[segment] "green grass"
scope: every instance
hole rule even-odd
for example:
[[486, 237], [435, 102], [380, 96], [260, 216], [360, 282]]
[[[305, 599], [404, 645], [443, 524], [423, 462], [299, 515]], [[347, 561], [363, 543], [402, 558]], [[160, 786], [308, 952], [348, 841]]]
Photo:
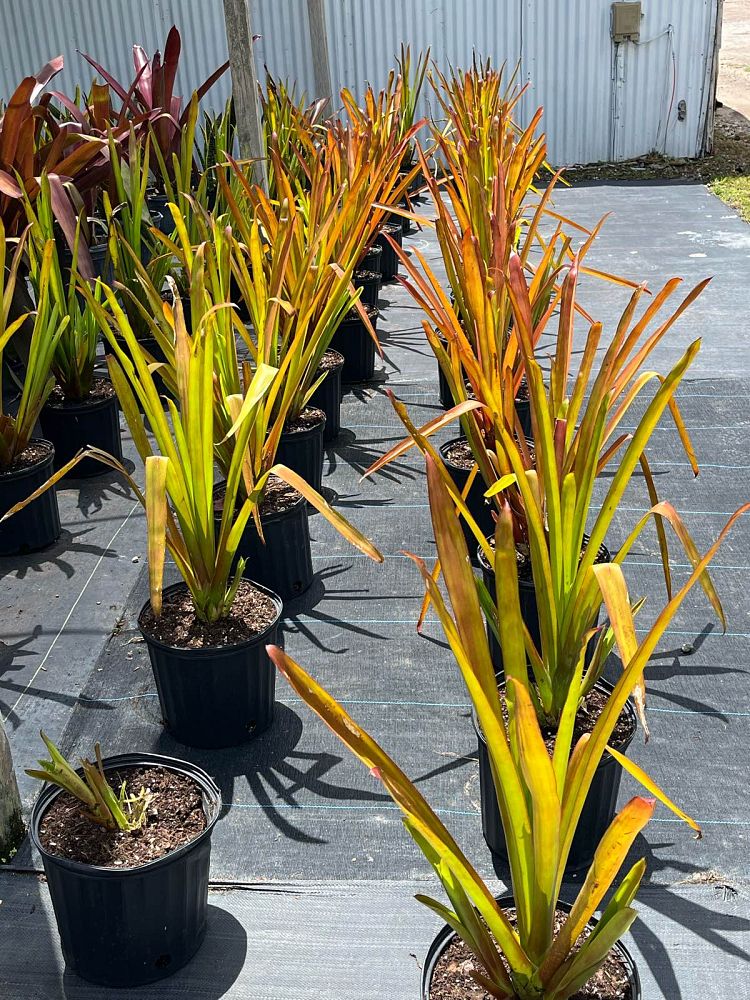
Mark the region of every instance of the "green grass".
[[718, 197], [737, 211], [745, 221], [750, 222], [750, 177], [742, 175], [717, 177], [709, 185], [709, 189]]

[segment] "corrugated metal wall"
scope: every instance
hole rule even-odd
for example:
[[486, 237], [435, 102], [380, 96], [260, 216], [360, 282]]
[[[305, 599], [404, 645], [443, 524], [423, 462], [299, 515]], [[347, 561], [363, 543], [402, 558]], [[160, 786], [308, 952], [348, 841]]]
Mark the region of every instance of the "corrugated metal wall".
[[[656, 149], [671, 156], [688, 157], [703, 153], [718, 5], [717, 0], [644, 0], [641, 43], [614, 46], [610, 37], [610, 0], [416, 0], [325, 0], [333, 90], [346, 86], [358, 92], [365, 80], [381, 86], [403, 39], [417, 52], [430, 45], [440, 68], [469, 64], [474, 50], [512, 68], [520, 62], [522, 77], [531, 84], [524, 108], [526, 114], [542, 104], [552, 161], [559, 164], [630, 158]], [[163, 43], [172, 22], [182, 30], [184, 50], [179, 82], [185, 95], [227, 57], [221, 0], [32, 0], [0, 0], [7, 35], [0, 57], [0, 92], [6, 98], [19, 79], [62, 51], [67, 67], [54, 86], [71, 91], [77, 82], [88, 85], [94, 73], [75, 50], [88, 51], [120, 79], [132, 77], [131, 43], [138, 40], [151, 53]], [[275, 75], [297, 80], [300, 90], [314, 92], [306, 0], [252, 0], [256, 29], [263, 36], [256, 48], [259, 64], [266, 63]], [[229, 93], [228, 76], [215, 87], [206, 103], [220, 107]], [[435, 111], [427, 93], [422, 112]]]

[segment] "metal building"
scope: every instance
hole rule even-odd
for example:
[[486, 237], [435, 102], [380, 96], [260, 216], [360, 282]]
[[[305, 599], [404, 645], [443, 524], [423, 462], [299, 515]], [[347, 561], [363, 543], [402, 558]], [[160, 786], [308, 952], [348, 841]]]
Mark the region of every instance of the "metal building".
[[[710, 150], [722, 0], [645, 0], [620, 4], [605, 0], [322, 0], [329, 43], [330, 76], [335, 94], [343, 85], [360, 92], [364, 81], [383, 83], [403, 40], [416, 52], [429, 46], [440, 67], [468, 65], [474, 51], [510, 68], [520, 65], [521, 78], [529, 83], [524, 113], [543, 105], [552, 162], [566, 164], [626, 159], [655, 150], [672, 157], [696, 157]], [[227, 57], [222, 0], [32, 0], [1, 0], [8, 35], [0, 57], [0, 95], [6, 98], [21, 78], [61, 52], [67, 68], [55, 84], [66, 91], [91, 82], [93, 72], [76, 50], [87, 51], [120, 78], [132, 77], [131, 44], [137, 40], [151, 53], [162, 44], [172, 22], [181, 29], [184, 48], [180, 84], [185, 95]], [[267, 64], [273, 74], [295, 81], [309, 96], [314, 94], [307, 0], [252, 0], [255, 28], [262, 36], [256, 47], [259, 65]], [[228, 75], [213, 89], [206, 103], [221, 107], [231, 86]], [[422, 111], [436, 110], [427, 93]]]

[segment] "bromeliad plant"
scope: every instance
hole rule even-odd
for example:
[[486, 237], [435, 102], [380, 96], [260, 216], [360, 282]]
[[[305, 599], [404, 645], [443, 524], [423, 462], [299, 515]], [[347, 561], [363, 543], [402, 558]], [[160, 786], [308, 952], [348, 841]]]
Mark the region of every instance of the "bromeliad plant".
[[141, 145], [134, 131], [130, 130], [127, 159], [113, 163], [113, 173], [116, 201], [114, 206], [105, 191], [104, 204], [108, 233], [108, 253], [115, 279], [123, 290], [122, 303], [131, 325], [142, 340], [148, 335], [144, 311], [148, 305], [140, 279], [141, 264], [145, 267], [153, 284], [158, 288], [162, 288], [172, 265], [170, 258], [161, 253], [152, 218], [147, 207], [148, 169], [150, 136]]
[[[562, 284], [554, 354], [551, 361], [549, 387], [545, 386], [535, 348], [550, 319], [550, 309], [535, 322], [531, 284], [517, 255], [511, 255], [507, 288], [513, 312], [513, 335], [527, 376], [534, 441], [531, 447], [503, 404], [507, 397], [487, 390], [417, 430], [403, 405], [394, 399], [394, 406], [411, 435], [367, 470], [372, 473], [416, 445], [435, 462], [439, 459], [428, 437], [458, 415], [463, 418], [472, 452], [496, 516], [507, 504], [512, 512], [515, 542], [530, 561], [539, 612], [540, 649], [528, 651], [538, 690], [540, 717], [546, 725], [558, 726], [571, 696], [578, 705], [599, 677], [608, 651], [604, 635], [586, 677], [578, 672], [578, 656], [584, 640], [596, 626], [602, 601], [591, 570], [603, 543], [611, 542], [610, 534], [621, 499], [638, 467], [643, 472], [656, 524], [668, 596], [672, 594], [665, 521], [669, 521], [692, 564], [697, 564], [698, 552], [678, 512], [670, 505], [660, 506], [645, 449], [663, 413], [669, 408], [696, 473], [696, 457], [675, 402], [676, 390], [700, 347], [696, 340], [666, 376], [644, 368], [652, 352], [707, 284], [699, 283], [664, 317], [659, 315], [680, 284], [679, 279], [669, 280], [637, 318], [635, 313], [646, 289], [635, 290], [598, 365], [603, 326], [591, 324], [580, 366], [573, 380], [569, 377], [573, 348], [577, 266], [570, 267]], [[497, 554], [468, 509], [461, 493], [440, 463], [441, 474], [454, 501], [491, 567]], [[655, 382], [658, 388], [631, 432], [619, 429], [644, 389]], [[638, 521], [612, 558], [621, 564], [650, 519], [648, 515]], [[488, 595], [478, 581], [488, 619], [497, 632], [499, 594]], [[724, 613], [708, 573], [699, 579], [723, 625]], [[612, 474], [602, 505], [594, 504], [595, 482], [605, 470]], [[644, 693], [639, 687], [638, 700], [642, 722]], [[468, 351], [464, 360], [471, 371], [472, 358]]]
[[[400, 56], [397, 60], [397, 71], [390, 72], [387, 90], [395, 88], [398, 110], [397, 131], [400, 138], [410, 134], [416, 121], [417, 108], [421, 95], [430, 58], [430, 48], [419, 54], [412, 74], [412, 56], [410, 46], [401, 43]], [[416, 149], [411, 141], [402, 161], [402, 170], [409, 170], [414, 165]]]
[[[383, 561], [378, 550], [294, 471], [274, 462], [285, 411], [278, 411], [275, 400], [290, 378], [288, 365], [277, 368], [257, 356], [253, 364], [241, 363], [237, 351], [236, 329], [248, 335], [229, 299], [231, 256], [235, 249], [231, 231], [222, 228], [214, 219], [206, 219], [208, 239], [195, 248], [174, 244], [175, 252], [189, 254], [185, 259], [191, 277], [190, 302], [192, 335], [187, 331], [182, 302], [172, 281], [174, 308], [166, 304], [143, 270], [140, 277], [153, 314], [143, 313], [150, 337], [159, 344], [172, 340], [174, 347], [169, 360], [159, 364], [137, 344], [135, 334], [114, 293], [105, 286], [106, 310], [87, 288], [83, 291], [116, 355], [108, 359], [110, 373], [139, 453], [146, 464], [146, 508], [148, 513], [150, 463], [155, 476], [165, 474], [163, 466], [155, 466], [143, 421], [147, 418], [161, 455], [171, 460], [171, 473], [164, 482], [178, 522], [166, 519], [166, 544], [191, 592], [199, 619], [210, 621], [228, 612], [245, 565], [241, 559], [230, 584], [227, 576], [250, 516], [260, 529], [259, 508], [269, 476], [276, 475], [302, 494], [346, 539], [375, 561]], [[224, 474], [222, 521], [213, 548], [202, 535], [214, 518], [213, 460]], [[169, 415], [163, 411], [155, 377], [167, 386]], [[160, 581], [159, 557], [160, 540], [149, 560]], [[156, 612], [153, 577], [152, 604]]]
[[78, 800], [85, 808], [84, 815], [92, 821], [108, 829], [129, 832], [140, 830], [146, 822], [152, 794], [143, 786], [136, 795], [128, 793], [125, 781], [117, 793], [106, 779], [99, 742], [95, 744], [95, 763], [85, 758], [81, 760], [82, 778], [42, 730], [40, 734], [51, 759], [39, 761], [40, 769], [27, 769], [26, 774], [41, 781], [55, 784]]
[[[90, 214], [101, 186], [109, 178], [110, 157], [105, 134], [82, 134], [79, 122], [59, 122], [52, 113], [49, 103], [52, 95], [43, 93], [45, 86], [64, 68], [61, 55], [46, 64], [36, 75], [27, 77], [17, 87], [0, 118], [0, 217], [8, 237], [17, 237], [26, 226], [25, 200], [34, 201], [40, 192], [39, 179], [45, 172], [55, 182], [53, 210], [71, 248], [74, 230], [69, 227], [69, 216], [76, 217], [82, 207]], [[115, 132], [115, 142], [119, 145], [122, 134]]]
[[[148, 120], [152, 123], [154, 142], [151, 153], [146, 159], [146, 166], [151, 167], [156, 187], [163, 191], [164, 176], [158, 168], [158, 162], [165, 165], [168, 178], [172, 176], [173, 154], [179, 154], [184, 129], [189, 122], [190, 104], [183, 110], [183, 99], [174, 93], [174, 86], [179, 67], [181, 51], [181, 35], [174, 24], [168, 33], [163, 56], [159, 50], [150, 59], [141, 45], [133, 45], [133, 61], [135, 76], [127, 88], [122, 84], [99, 63], [86, 53], [81, 54], [103, 79], [122, 104], [116, 119], [121, 122], [123, 115], [136, 121]], [[196, 90], [196, 102], [200, 100], [229, 67], [228, 60], [211, 74]], [[113, 107], [110, 94], [109, 107]]]
[[[0, 391], [0, 471], [8, 470], [27, 448], [32, 438], [39, 415], [55, 384], [52, 367], [59, 342], [69, 322], [69, 318], [62, 315], [50, 292], [50, 274], [56, 249], [54, 241], [49, 240], [44, 247], [39, 274], [37, 301], [18, 405], [13, 416], [5, 410], [4, 396]], [[9, 344], [29, 317], [26, 313], [12, 319], [10, 313], [16, 283], [26, 240], [25, 232], [18, 241], [12, 259], [8, 260], [8, 243], [3, 225], [0, 220], [0, 372], [5, 373], [4, 354]]]
[[265, 89], [259, 88], [264, 144], [267, 159], [269, 195], [272, 199], [278, 199], [280, 195], [276, 177], [275, 158], [282, 163], [288, 182], [295, 188], [306, 186], [304, 163], [300, 156], [302, 136], [307, 140], [307, 149], [312, 148], [323, 131], [322, 116], [328, 99], [321, 99], [309, 105], [304, 94], [298, 97], [294, 87], [290, 88], [284, 81], [274, 79], [267, 71]]
[[[476, 959], [475, 980], [492, 996], [502, 1000], [569, 1000], [595, 973], [638, 915], [632, 905], [645, 871], [645, 860], [638, 861], [623, 877], [589, 936], [581, 936], [609, 891], [636, 838], [651, 817], [657, 797], [694, 828], [699, 828], [635, 765], [607, 746], [617, 719], [668, 624], [705, 569], [734, 521], [749, 505], [734, 514], [711, 549], [699, 561], [687, 582], [664, 609], [639, 647], [629, 634], [629, 621], [619, 616], [624, 670], [592, 732], [572, 746], [572, 724], [560, 727], [550, 756], [529, 685], [519, 605], [513, 520], [507, 504], [500, 512], [495, 540], [504, 582], [500, 620], [508, 656], [505, 720], [463, 535], [454, 515], [453, 501], [433, 460], [427, 460], [432, 515], [452, 612], [421, 561], [415, 558], [429, 587], [488, 744], [491, 767], [508, 848], [516, 920], [511, 921], [430, 806], [395, 763], [325, 690], [279, 648], [269, 647], [270, 654], [291, 685], [353, 753], [379, 778], [401, 811], [406, 828], [433, 867], [450, 902], [449, 906], [423, 894], [416, 897], [454, 928]], [[653, 798], [635, 797], [619, 812], [604, 835], [571, 909], [556, 930], [556, 919], [567, 858], [594, 773], [604, 754], [609, 752], [643, 784]], [[624, 592], [614, 584], [609, 602], [619, 612]], [[619, 567], [598, 567], [602, 581], [619, 572]]]
[[[52, 364], [55, 380], [66, 401], [80, 402], [88, 397], [93, 380], [99, 334], [99, 326], [94, 314], [78, 291], [78, 284], [82, 280], [78, 270], [79, 256], [84, 245], [81, 217], [75, 225], [70, 265], [54, 239], [55, 235], [50, 179], [44, 173], [40, 180], [40, 193], [35, 202], [27, 198], [26, 205], [29, 227], [26, 245], [30, 281], [37, 301], [41, 299], [46, 246], [53, 244], [48, 283], [48, 294], [57, 307], [59, 315], [68, 317], [68, 323], [58, 341]], [[100, 291], [96, 289], [95, 294], [100, 302]]]

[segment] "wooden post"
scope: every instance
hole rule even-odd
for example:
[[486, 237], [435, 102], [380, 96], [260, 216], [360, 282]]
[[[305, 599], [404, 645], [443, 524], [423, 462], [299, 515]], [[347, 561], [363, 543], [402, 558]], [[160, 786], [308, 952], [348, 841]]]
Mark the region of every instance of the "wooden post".
[[315, 93], [315, 99], [327, 98], [328, 102], [328, 113], [333, 114], [332, 102], [333, 92], [330, 70], [330, 63], [324, 5], [325, 0], [307, 0], [311, 53], [313, 62]]
[[10, 748], [5, 731], [3, 720], [0, 715], [0, 862], [9, 860], [24, 835], [19, 792], [13, 767]]
[[253, 47], [254, 46], [250, 5], [251, 0], [223, 0], [226, 34], [229, 54], [233, 96], [241, 156], [254, 161], [255, 181], [268, 191], [267, 169], [262, 131], [261, 115], [258, 97], [258, 84]]

